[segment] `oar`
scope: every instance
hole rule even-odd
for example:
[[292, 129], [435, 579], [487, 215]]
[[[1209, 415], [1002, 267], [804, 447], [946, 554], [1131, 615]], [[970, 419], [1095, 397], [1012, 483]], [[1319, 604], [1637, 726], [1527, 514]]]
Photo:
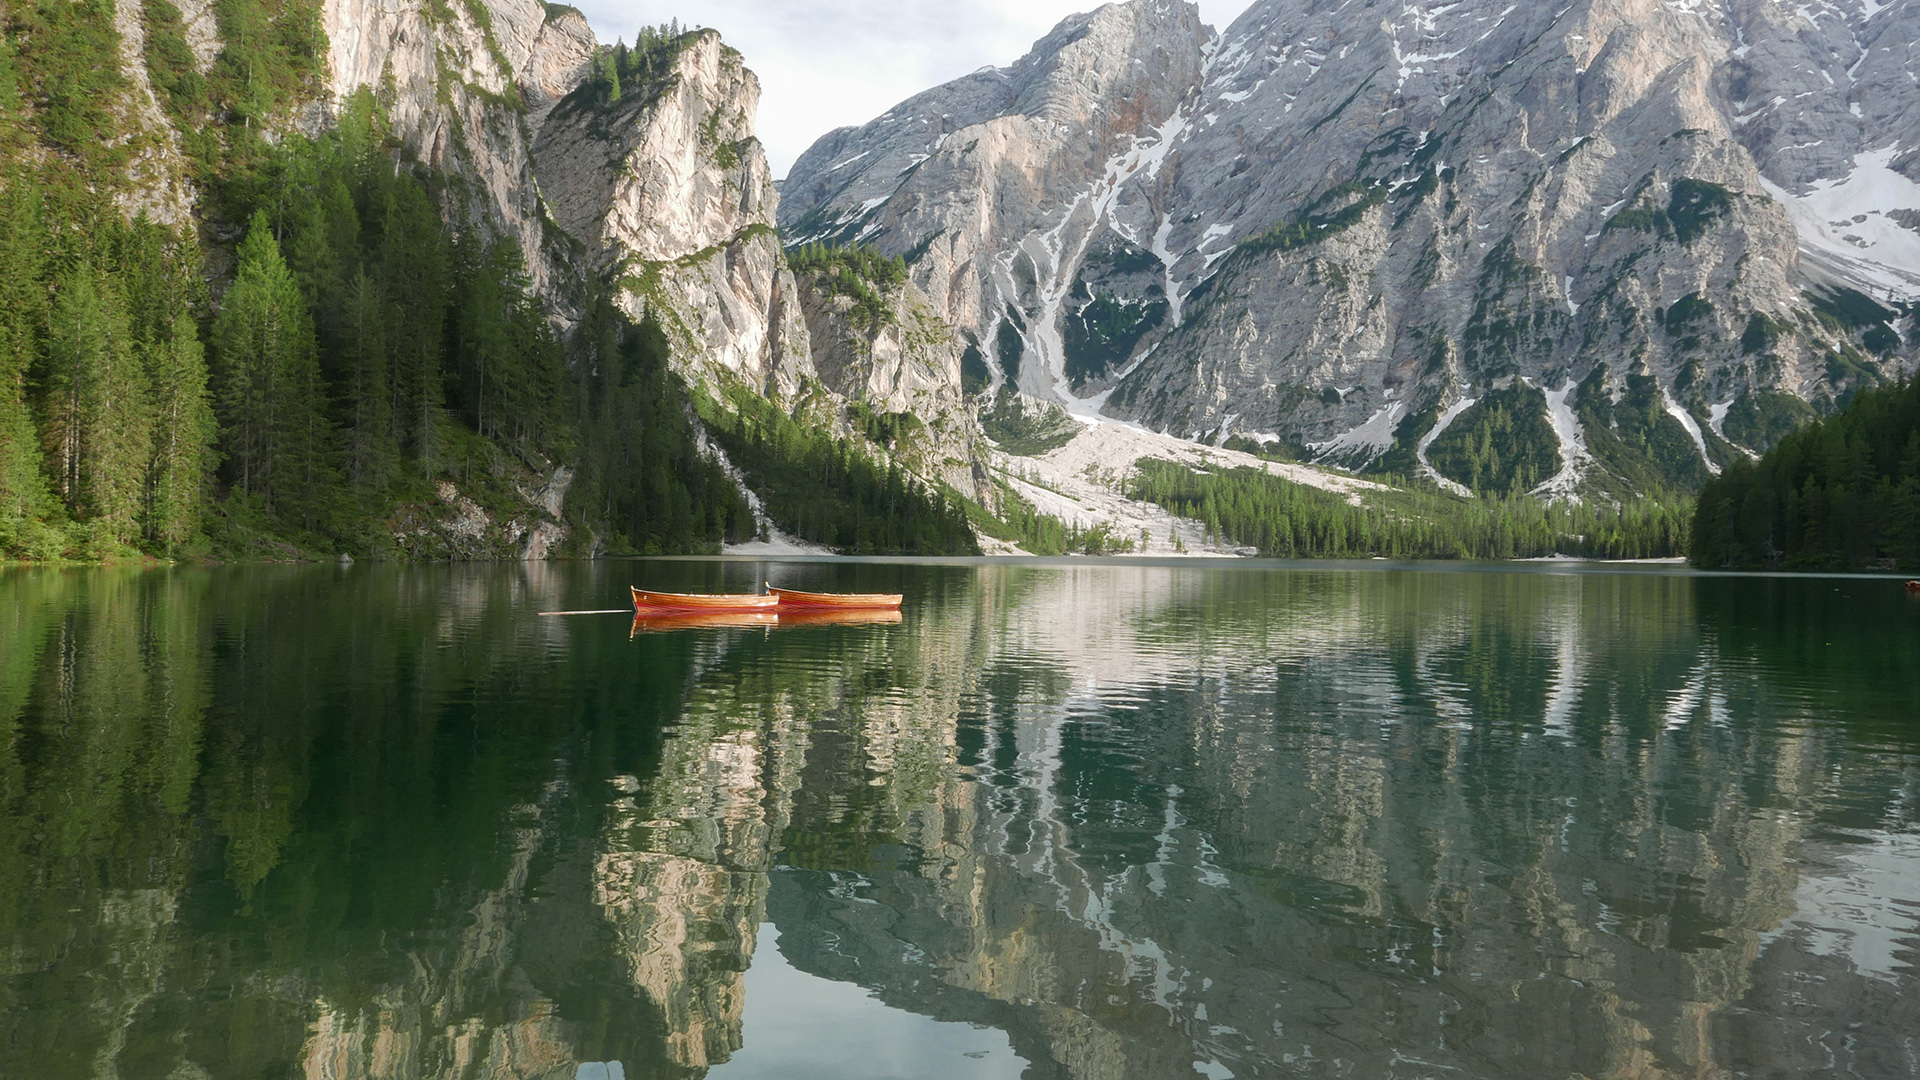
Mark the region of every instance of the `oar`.
[[618, 614], [633, 614], [633, 608], [611, 609], [592, 611], [566, 611], [544, 612], [537, 613], [542, 617], [555, 617]]

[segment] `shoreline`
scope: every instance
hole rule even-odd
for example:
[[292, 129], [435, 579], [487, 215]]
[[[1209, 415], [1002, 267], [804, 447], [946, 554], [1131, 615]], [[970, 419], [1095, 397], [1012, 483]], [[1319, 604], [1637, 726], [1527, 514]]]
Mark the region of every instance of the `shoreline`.
[[729, 551], [709, 554], [623, 555], [584, 559], [512, 560], [192, 560], [170, 561], [148, 557], [115, 561], [66, 560], [43, 562], [0, 560], [0, 571], [99, 569], [216, 569], [246, 567], [299, 567], [332, 566], [345, 570], [361, 566], [452, 566], [575, 565], [626, 562], [694, 562], [952, 566], [1026, 566], [1042, 569], [1145, 567], [1170, 569], [1319, 570], [1447, 573], [1638, 574], [1706, 578], [1887, 580], [1900, 583], [1914, 578], [1913, 572], [1880, 570], [1739, 570], [1696, 568], [1680, 558], [1619, 560], [1549, 557], [1503, 560], [1441, 559], [1274, 559], [1228, 555], [1002, 555], [954, 556], [848, 555], [826, 553]]

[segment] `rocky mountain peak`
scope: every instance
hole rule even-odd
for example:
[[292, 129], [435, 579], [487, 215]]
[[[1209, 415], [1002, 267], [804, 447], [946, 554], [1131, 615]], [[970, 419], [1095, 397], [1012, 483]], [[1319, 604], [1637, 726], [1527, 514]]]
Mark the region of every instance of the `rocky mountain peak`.
[[[1192, 3], [1135, 1], [1068, 18], [1009, 68], [986, 69], [914, 97], [863, 127], [832, 132], [798, 160], [783, 187], [782, 227], [789, 242], [875, 243], [890, 253], [909, 253], [915, 279], [945, 318], [985, 343], [1005, 312], [1042, 309], [1059, 267], [1078, 258], [1056, 227], [1062, 214], [1097, 215], [1122, 180], [1113, 163], [1131, 154], [1130, 170], [1152, 169], [1157, 161], [1151, 149], [1167, 142], [1162, 129], [1181, 107], [1205, 63], [1204, 44], [1210, 35]], [[1023, 243], [1031, 252], [1024, 262], [1013, 255]]]

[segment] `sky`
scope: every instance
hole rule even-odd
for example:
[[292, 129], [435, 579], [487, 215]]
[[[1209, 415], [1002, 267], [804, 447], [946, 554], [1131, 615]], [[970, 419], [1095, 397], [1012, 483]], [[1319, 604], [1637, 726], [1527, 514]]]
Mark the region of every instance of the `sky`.
[[[633, 40], [635, 29], [677, 18], [684, 24], [716, 27], [760, 78], [763, 94], [757, 129], [776, 177], [784, 177], [795, 158], [822, 135], [836, 127], [863, 124], [909, 96], [988, 65], [1003, 66], [1017, 59], [1065, 16], [1098, 6], [1094, 0], [691, 0], [575, 0], [602, 41]], [[1202, 19], [1220, 31], [1253, 0], [1200, 0]]]

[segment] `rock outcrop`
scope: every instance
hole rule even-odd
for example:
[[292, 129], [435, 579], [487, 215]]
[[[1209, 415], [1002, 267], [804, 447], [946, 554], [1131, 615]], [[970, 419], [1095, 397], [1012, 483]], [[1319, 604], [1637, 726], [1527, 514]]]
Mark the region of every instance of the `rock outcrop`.
[[824, 269], [802, 271], [798, 280], [813, 364], [824, 387], [849, 403], [857, 426], [923, 477], [938, 479], [972, 496], [978, 496], [974, 463], [986, 456], [974, 396], [966, 392], [963, 368], [969, 346], [938, 313], [924, 293], [911, 283], [874, 287], [877, 304], [864, 304], [833, 287], [833, 275]]
[[584, 80], [596, 41], [579, 12], [530, 0], [499, 0], [449, 5], [417, 0], [378, 4], [367, 0], [326, 0], [322, 20], [328, 38], [330, 82], [323, 112], [364, 87], [380, 93], [395, 131], [422, 160], [453, 178], [450, 212], [472, 224], [515, 239], [527, 254], [532, 284], [567, 311], [572, 270], [555, 260], [562, 248], [548, 232], [533, 165], [535, 128], [549, 106]]
[[1791, 9], [1755, 0], [1710, 7], [1685, 0], [1583, 0], [1562, 11], [1481, 1], [1400, 11], [1264, 0], [1215, 38], [1182, 6], [1138, 0], [1067, 21], [1010, 70], [981, 72], [910, 100], [864, 128], [833, 132], [802, 157], [784, 188], [783, 223], [793, 235], [867, 240], [911, 260], [915, 279], [947, 303], [945, 314], [1007, 359], [1004, 371], [1026, 391], [1196, 439], [1283, 443], [1332, 461], [1433, 473], [1424, 451], [1449, 423], [1486, 423], [1475, 403], [1518, 382], [1560, 468], [1535, 490], [1554, 493], [1693, 483], [1742, 453], [1766, 449], [1776, 416], [1910, 370], [1920, 271], [1920, 98], [1907, 53], [1920, 13], [1913, 4], [1829, 4]]
[[778, 196], [752, 124], [759, 102], [759, 82], [715, 31], [705, 30], [680, 39], [667, 73], [611, 102], [600, 101], [593, 86], [582, 87], [550, 109], [535, 146], [537, 176], [555, 223], [585, 247], [588, 266], [620, 281], [620, 302], [634, 317], [657, 316], [676, 346], [676, 361], [695, 379], [739, 379], [771, 395], [790, 396], [811, 373], [804, 324], [774, 225]]

